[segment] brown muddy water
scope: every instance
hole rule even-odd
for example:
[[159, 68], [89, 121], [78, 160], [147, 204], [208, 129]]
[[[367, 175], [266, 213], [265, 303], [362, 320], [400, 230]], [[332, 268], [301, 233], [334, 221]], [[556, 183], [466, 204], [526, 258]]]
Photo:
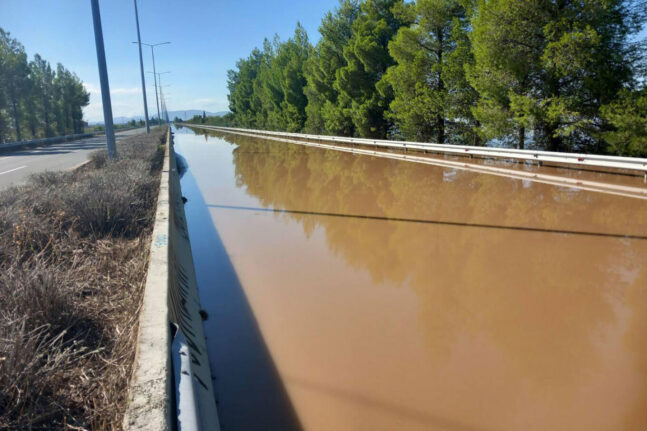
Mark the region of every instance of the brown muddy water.
[[202, 305], [210, 316], [204, 323], [223, 430], [635, 430], [647, 428], [647, 201], [443, 168], [224, 134], [198, 135], [185, 128], [176, 133], [176, 150], [190, 166], [182, 183]]

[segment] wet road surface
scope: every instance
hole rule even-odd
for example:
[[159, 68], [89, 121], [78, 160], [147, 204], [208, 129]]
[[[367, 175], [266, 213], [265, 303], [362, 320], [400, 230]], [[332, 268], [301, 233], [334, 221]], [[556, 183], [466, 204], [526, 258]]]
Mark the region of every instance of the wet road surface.
[[392, 430], [593, 430], [646, 429], [647, 423], [647, 289], [647, 201], [394, 160], [376, 158], [225, 134], [195, 135], [185, 127], [176, 133], [176, 151], [186, 158], [189, 168], [182, 184], [202, 304], [210, 316], [205, 325], [223, 429]]

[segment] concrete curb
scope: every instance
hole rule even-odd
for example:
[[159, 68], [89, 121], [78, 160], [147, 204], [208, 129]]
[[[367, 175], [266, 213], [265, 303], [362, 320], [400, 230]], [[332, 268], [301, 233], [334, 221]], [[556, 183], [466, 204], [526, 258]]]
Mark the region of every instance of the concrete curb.
[[129, 395], [129, 403], [124, 420], [124, 430], [157, 430], [162, 431], [172, 429], [171, 412], [171, 376], [170, 349], [171, 339], [169, 323], [168, 296], [169, 254], [168, 245], [170, 201], [169, 172], [169, 154], [171, 150], [170, 133], [169, 129], [160, 181], [158, 200], [149, 258], [148, 270], [144, 293], [143, 304], [140, 312], [135, 367]]
[[90, 163], [92, 161], [89, 159], [84, 161], [83, 161], [72, 167], [67, 169], [67, 171], [74, 171], [79, 169]]

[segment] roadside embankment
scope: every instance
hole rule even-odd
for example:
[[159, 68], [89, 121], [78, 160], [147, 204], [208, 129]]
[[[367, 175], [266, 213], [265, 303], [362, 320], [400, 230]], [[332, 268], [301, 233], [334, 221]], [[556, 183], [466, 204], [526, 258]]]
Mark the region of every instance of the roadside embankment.
[[65, 172], [48, 172], [34, 176], [26, 185], [10, 188], [0, 193], [0, 344], [0, 428], [39, 429], [82, 429], [105, 430], [121, 429], [135, 353], [138, 311], [141, 305], [164, 151], [165, 132], [159, 129], [149, 136], [140, 135], [118, 142], [119, 161], [108, 162], [104, 150], [94, 153], [89, 163], [77, 170]]

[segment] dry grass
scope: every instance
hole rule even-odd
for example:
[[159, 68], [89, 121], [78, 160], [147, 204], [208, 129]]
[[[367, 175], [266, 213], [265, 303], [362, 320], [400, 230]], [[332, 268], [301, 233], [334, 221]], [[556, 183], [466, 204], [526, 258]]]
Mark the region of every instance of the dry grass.
[[76, 172], [45, 173], [33, 177], [28, 184], [0, 192], [0, 429], [82, 429], [113, 430], [121, 428], [135, 348], [138, 310], [140, 306], [163, 152], [160, 146], [165, 134], [159, 131], [149, 136], [138, 136], [119, 144], [120, 161], [109, 163], [103, 151], [93, 154], [90, 165]]

